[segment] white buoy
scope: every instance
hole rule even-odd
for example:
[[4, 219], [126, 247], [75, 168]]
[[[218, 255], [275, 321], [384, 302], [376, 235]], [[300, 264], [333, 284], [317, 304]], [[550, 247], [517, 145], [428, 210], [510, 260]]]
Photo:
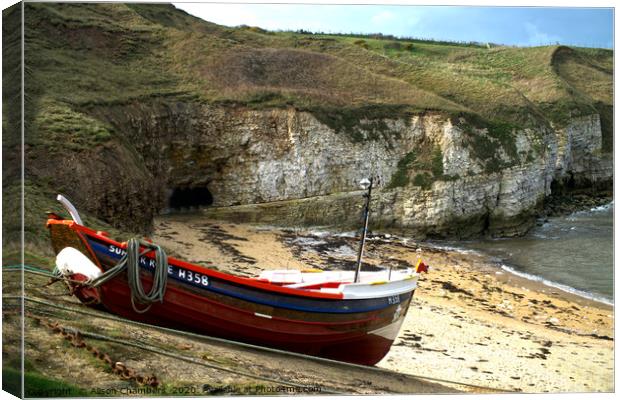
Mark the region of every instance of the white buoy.
[[83, 275], [90, 279], [98, 278], [103, 272], [86, 256], [75, 248], [70, 247], [66, 247], [59, 252], [56, 258], [56, 267], [63, 276], [69, 276], [78, 273]]

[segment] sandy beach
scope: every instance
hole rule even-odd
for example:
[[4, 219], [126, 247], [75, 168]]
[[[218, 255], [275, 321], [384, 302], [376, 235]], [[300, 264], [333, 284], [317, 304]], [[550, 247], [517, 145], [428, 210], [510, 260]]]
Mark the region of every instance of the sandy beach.
[[[576, 296], [499, 270], [484, 256], [434, 248], [424, 244], [391, 235], [370, 236], [365, 254], [364, 267], [370, 269], [385, 267], [402, 268], [414, 265], [419, 257], [432, 266], [429, 273], [422, 276], [403, 327], [391, 351], [377, 366], [396, 371], [506, 390], [537, 393], [548, 392], [608, 392], [614, 390], [613, 369], [614, 354], [613, 307]], [[286, 229], [212, 221], [192, 215], [177, 214], [158, 218], [153, 239], [167, 248], [171, 254], [195, 263], [249, 277], [267, 269], [299, 268], [350, 269], [354, 265], [357, 240], [352, 234], [337, 234], [318, 230]]]

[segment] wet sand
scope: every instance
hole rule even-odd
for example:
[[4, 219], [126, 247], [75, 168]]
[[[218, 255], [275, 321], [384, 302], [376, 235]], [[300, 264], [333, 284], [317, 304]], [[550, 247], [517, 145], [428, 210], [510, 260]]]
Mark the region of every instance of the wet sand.
[[[369, 238], [364, 260], [364, 269], [369, 270], [387, 267], [402, 268], [413, 266], [419, 257], [432, 266], [429, 273], [422, 276], [400, 334], [391, 350], [378, 366], [396, 371], [507, 390], [529, 392], [608, 392], [614, 390], [613, 359], [614, 355], [613, 308], [499, 270], [482, 256], [432, 248], [412, 240], [380, 235]], [[231, 273], [247, 276], [257, 275], [261, 270], [291, 268], [354, 269], [357, 241], [354, 236], [299, 229], [285, 229], [212, 221], [193, 215], [179, 214], [158, 218], [153, 239], [168, 249], [173, 256]]]

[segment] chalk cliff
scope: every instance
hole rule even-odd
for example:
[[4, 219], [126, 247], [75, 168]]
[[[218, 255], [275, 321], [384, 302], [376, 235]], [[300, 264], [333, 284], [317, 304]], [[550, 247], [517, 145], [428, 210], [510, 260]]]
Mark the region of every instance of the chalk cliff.
[[[64, 192], [89, 219], [130, 232], [149, 232], [155, 215], [176, 208], [200, 207], [212, 217], [290, 225], [310, 224], [358, 227], [361, 203], [358, 180], [371, 176], [376, 180], [371, 227], [403, 229], [418, 236], [516, 235], [527, 231], [548, 194], [568, 188], [608, 188], [612, 181], [613, 125], [613, 52], [609, 50], [548, 46], [524, 48], [405, 39], [381, 35], [329, 35], [304, 32], [269, 32], [257, 27], [225, 27], [195, 18], [166, 4], [95, 4], [27, 3], [24, 8], [25, 54], [24, 139], [22, 143], [19, 103], [10, 103], [20, 91], [20, 79], [6, 79], [3, 150], [7, 161], [3, 174], [7, 204], [18, 205], [21, 190], [19, 154], [25, 146], [26, 238], [47, 242], [41, 219], [45, 210], [55, 207], [54, 194]], [[21, 56], [21, 36], [13, 33], [21, 24], [20, 7], [5, 11], [4, 75], [19, 73], [19, 65], [9, 62]], [[6, 234], [19, 239], [21, 223], [14, 217]]]
[[[441, 114], [425, 113], [405, 119], [362, 120], [357, 128], [358, 137], [339, 132], [322, 123], [310, 113], [290, 109], [253, 110], [178, 103], [172, 104], [156, 103], [93, 110], [93, 114], [123, 133], [124, 143], [76, 164], [87, 166], [84, 175], [95, 169], [89, 166], [108, 152], [116, 152], [112, 168], [101, 169], [90, 178], [81, 180], [79, 186], [88, 197], [79, 198], [110, 220], [135, 221], [139, 214], [145, 228], [153, 216], [167, 208], [175, 191], [187, 190], [190, 196], [200, 196], [200, 188], [208, 190], [212, 215], [273, 223], [353, 226], [359, 220], [361, 199], [357, 183], [364, 177], [374, 177], [376, 184], [373, 206], [373, 226], [404, 228], [419, 235], [464, 237], [483, 234], [512, 235], [524, 233], [534, 222], [534, 216], [553, 185], [606, 185], [612, 178], [612, 158], [601, 151], [601, 130], [598, 114], [573, 119], [565, 128], [556, 130], [546, 127], [510, 131], [511, 142], [504, 146], [484, 129], [473, 128], [463, 117], [454, 119]], [[56, 176], [78, 176], [73, 162], [67, 162], [65, 172], [57, 171]], [[485, 153], [476, 147], [486, 143], [495, 144]], [[240, 207], [229, 209], [224, 207], [263, 204], [256, 208]], [[383, 129], [378, 135], [374, 129], [379, 122]]]

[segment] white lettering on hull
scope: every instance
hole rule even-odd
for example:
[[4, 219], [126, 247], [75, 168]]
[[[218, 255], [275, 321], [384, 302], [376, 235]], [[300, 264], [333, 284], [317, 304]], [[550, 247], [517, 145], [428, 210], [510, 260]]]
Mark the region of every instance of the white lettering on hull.
[[[197, 285], [205, 287], [209, 285], [209, 280], [208, 276], [200, 273], [178, 267], [174, 267], [168, 264], [167, 270], [168, 274], [181, 280]], [[139, 259], [139, 264], [145, 268], [154, 269], [156, 261], [145, 256], [141, 256]], [[120, 248], [111, 244], [108, 248], [109, 253], [118, 255], [122, 257], [126, 254], [126, 250]]]

